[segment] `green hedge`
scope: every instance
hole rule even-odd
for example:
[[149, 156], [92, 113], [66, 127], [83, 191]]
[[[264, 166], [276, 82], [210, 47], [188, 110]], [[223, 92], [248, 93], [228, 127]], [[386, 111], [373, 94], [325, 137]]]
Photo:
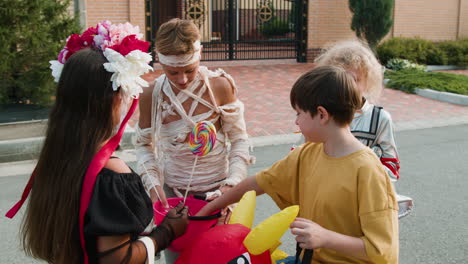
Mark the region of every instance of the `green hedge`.
[[385, 78], [390, 79], [389, 83], [386, 84], [386, 87], [405, 91], [410, 93], [414, 93], [416, 88], [427, 88], [443, 92], [449, 92], [464, 95], [468, 95], [468, 76], [450, 73], [434, 72], [427, 72], [411, 70], [403, 70], [399, 71], [385, 71]]
[[384, 42], [377, 47], [377, 55], [380, 61], [385, 65], [390, 59], [397, 58], [406, 59], [420, 64], [433, 65], [447, 65], [468, 66], [468, 39], [453, 41], [434, 42], [418, 38], [393, 38]]
[[284, 20], [278, 19], [275, 17], [274, 18], [260, 26], [260, 30], [265, 37], [281, 36], [289, 32], [290, 32], [289, 25], [288, 21]]

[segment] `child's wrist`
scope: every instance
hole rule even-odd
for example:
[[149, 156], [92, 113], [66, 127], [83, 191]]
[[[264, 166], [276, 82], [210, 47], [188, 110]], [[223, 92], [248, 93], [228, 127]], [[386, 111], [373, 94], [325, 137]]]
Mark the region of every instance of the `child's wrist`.
[[328, 248], [328, 249], [332, 248], [333, 238], [335, 237], [336, 233], [328, 229], [322, 227], [324, 231], [324, 234], [322, 244], [322, 248]]

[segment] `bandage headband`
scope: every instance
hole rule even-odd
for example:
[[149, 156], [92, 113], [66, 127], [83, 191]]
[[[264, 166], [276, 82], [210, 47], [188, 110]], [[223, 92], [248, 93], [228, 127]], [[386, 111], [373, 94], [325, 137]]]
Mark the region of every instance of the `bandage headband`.
[[201, 44], [199, 40], [198, 40], [193, 43], [194, 52], [189, 54], [175, 55], [164, 55], [158, 52], [157, 53], [159, 62], [162, 64], [173, 67], [183, 67], [194, 63], [199, 60], [200, 60], [201, 56]]

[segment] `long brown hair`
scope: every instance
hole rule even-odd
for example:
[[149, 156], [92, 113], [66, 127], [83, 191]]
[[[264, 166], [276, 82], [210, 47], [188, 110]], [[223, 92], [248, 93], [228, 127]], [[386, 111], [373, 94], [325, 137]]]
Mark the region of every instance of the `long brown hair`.
[[112, 74], [104, 70], [103, 63], [107, 62], [101, 51], [90, 49], [84, 49], [72, 55], [65, 64], [57, 89], [55, 103], [50, 113], [45, 141], [37, 165], [33, 186], [21, 228], [22, 244], [26, 254], [36, 258], [42, 259], [50, 263], [79, 263], [82, 257], [79, 240], [78, 219], [80, 197], [83, 177], [92, 158], [102, 144], [111, 137], [114, 125], [113, 119], [114, 99], [118, 93], [113, 91], [110, 79]]

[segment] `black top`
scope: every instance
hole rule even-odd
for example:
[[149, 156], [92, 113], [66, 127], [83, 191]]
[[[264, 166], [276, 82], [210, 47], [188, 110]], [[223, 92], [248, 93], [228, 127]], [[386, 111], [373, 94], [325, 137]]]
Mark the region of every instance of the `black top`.
[[134, 172], [126, 173], [118, 173], [107, 168], [103, 168], [97, 177], [90, 203], [85, 216], [84, 232], [87, 251], [90, 263], [97, 263], [96, 240], [96, 236], [107, 236], [129, 234], [131, 235], [131, 240], [136, 240], [139, 234], [142, 233], [153, 217], [153, 210], [151, 200], [145, 191], [139, 175]]

